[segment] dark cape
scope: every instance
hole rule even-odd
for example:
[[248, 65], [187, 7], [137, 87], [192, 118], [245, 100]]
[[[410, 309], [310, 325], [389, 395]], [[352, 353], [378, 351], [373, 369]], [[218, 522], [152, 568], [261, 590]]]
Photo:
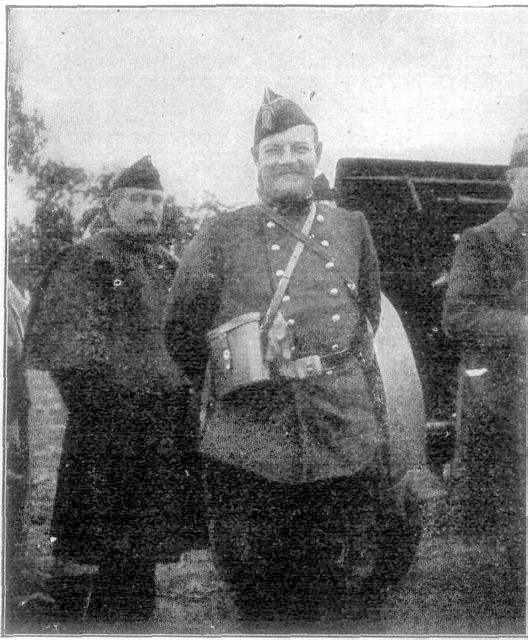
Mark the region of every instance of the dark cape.
[[114, 551], [162, 562], [178, 558], [182, 550], [205, 542], [199, 460], [196, 450], [196, 415], [183, 374], [166, 351], [162, 334], [162, 312], [177, 263], [159, 246], [130, 238], [114, 230], [108, 230], [61, 251], [48, 266], [34, 294], [27, 329], [25, 349], [26, 367], [50, 371], [68, 411], [50, 535], [55, 538], [54, 552], [84, 562], [97, 562]]

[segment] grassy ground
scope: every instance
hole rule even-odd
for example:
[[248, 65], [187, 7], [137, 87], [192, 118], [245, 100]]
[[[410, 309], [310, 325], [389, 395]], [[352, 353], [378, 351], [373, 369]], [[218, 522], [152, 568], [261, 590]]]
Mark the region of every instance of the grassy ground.
[[426, 528], [413, 566], [404, 581], [389, 595], [379, 614], [356, 624], [350, 621], [309, 628], [249, 628], [239, 619], [227, 588], [217, 576], [208, 550], [197, 550], [187, 553], [177, 565], [159, 565], [157, 569], [158, 605], [156, 616], [149, 626], [136, 629], [75, 627], [51, 618], [46, 613], [45, 579], [55, 572], [47, 536], [55, 485], [55, 475], [59, 459], [65, 416], [59, 397], [46, 374], [30, 371], [29, 378], [32, 398], [31, 421], [31, 448], [32, 484], [28, 509], [28, 539], [18, 573], [20, 596], [16, 599], [13, 620], [6, 629], [7, 633], [72, 634], [90, 632], [168, 634], [235, 634], [284, 632], [410, 635], [523, 634], [524, 630], [520, 620], [512, 619], [501, 603], [504, 570], [500, 551], [491, 544], [467, 545], [453, 532], [448, 518], [442, 518], [442, 504], [429, 504], [426, 514]]

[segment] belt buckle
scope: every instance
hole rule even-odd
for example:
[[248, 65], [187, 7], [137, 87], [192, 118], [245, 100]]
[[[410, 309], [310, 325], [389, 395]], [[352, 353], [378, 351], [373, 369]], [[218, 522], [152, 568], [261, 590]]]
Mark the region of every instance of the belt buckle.
[[294, 364], [298, 380], [323, 374], [323, 368], [320, 355], [311, 355], [295, 360]]

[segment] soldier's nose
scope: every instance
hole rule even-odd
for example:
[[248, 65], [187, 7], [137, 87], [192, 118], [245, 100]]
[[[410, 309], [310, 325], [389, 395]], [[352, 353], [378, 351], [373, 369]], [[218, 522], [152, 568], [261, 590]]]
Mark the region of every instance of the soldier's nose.
[[287, 148], [284, 148], [279, 159], [279, 163], [282, 164], [287, 164], [292, 163], [292, 165], [295, 161], [295, 160], [293, 156], [289, 147], [285, 147]]

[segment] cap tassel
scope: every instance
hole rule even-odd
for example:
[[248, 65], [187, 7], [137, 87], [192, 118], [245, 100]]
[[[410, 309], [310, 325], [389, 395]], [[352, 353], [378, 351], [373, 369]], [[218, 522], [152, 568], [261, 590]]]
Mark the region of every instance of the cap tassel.
[[268, 106], [264, 105], [262, 108], [262, 113], [261, 117], [262, 127], [265, 130], [272, 130], [272, 109]]

